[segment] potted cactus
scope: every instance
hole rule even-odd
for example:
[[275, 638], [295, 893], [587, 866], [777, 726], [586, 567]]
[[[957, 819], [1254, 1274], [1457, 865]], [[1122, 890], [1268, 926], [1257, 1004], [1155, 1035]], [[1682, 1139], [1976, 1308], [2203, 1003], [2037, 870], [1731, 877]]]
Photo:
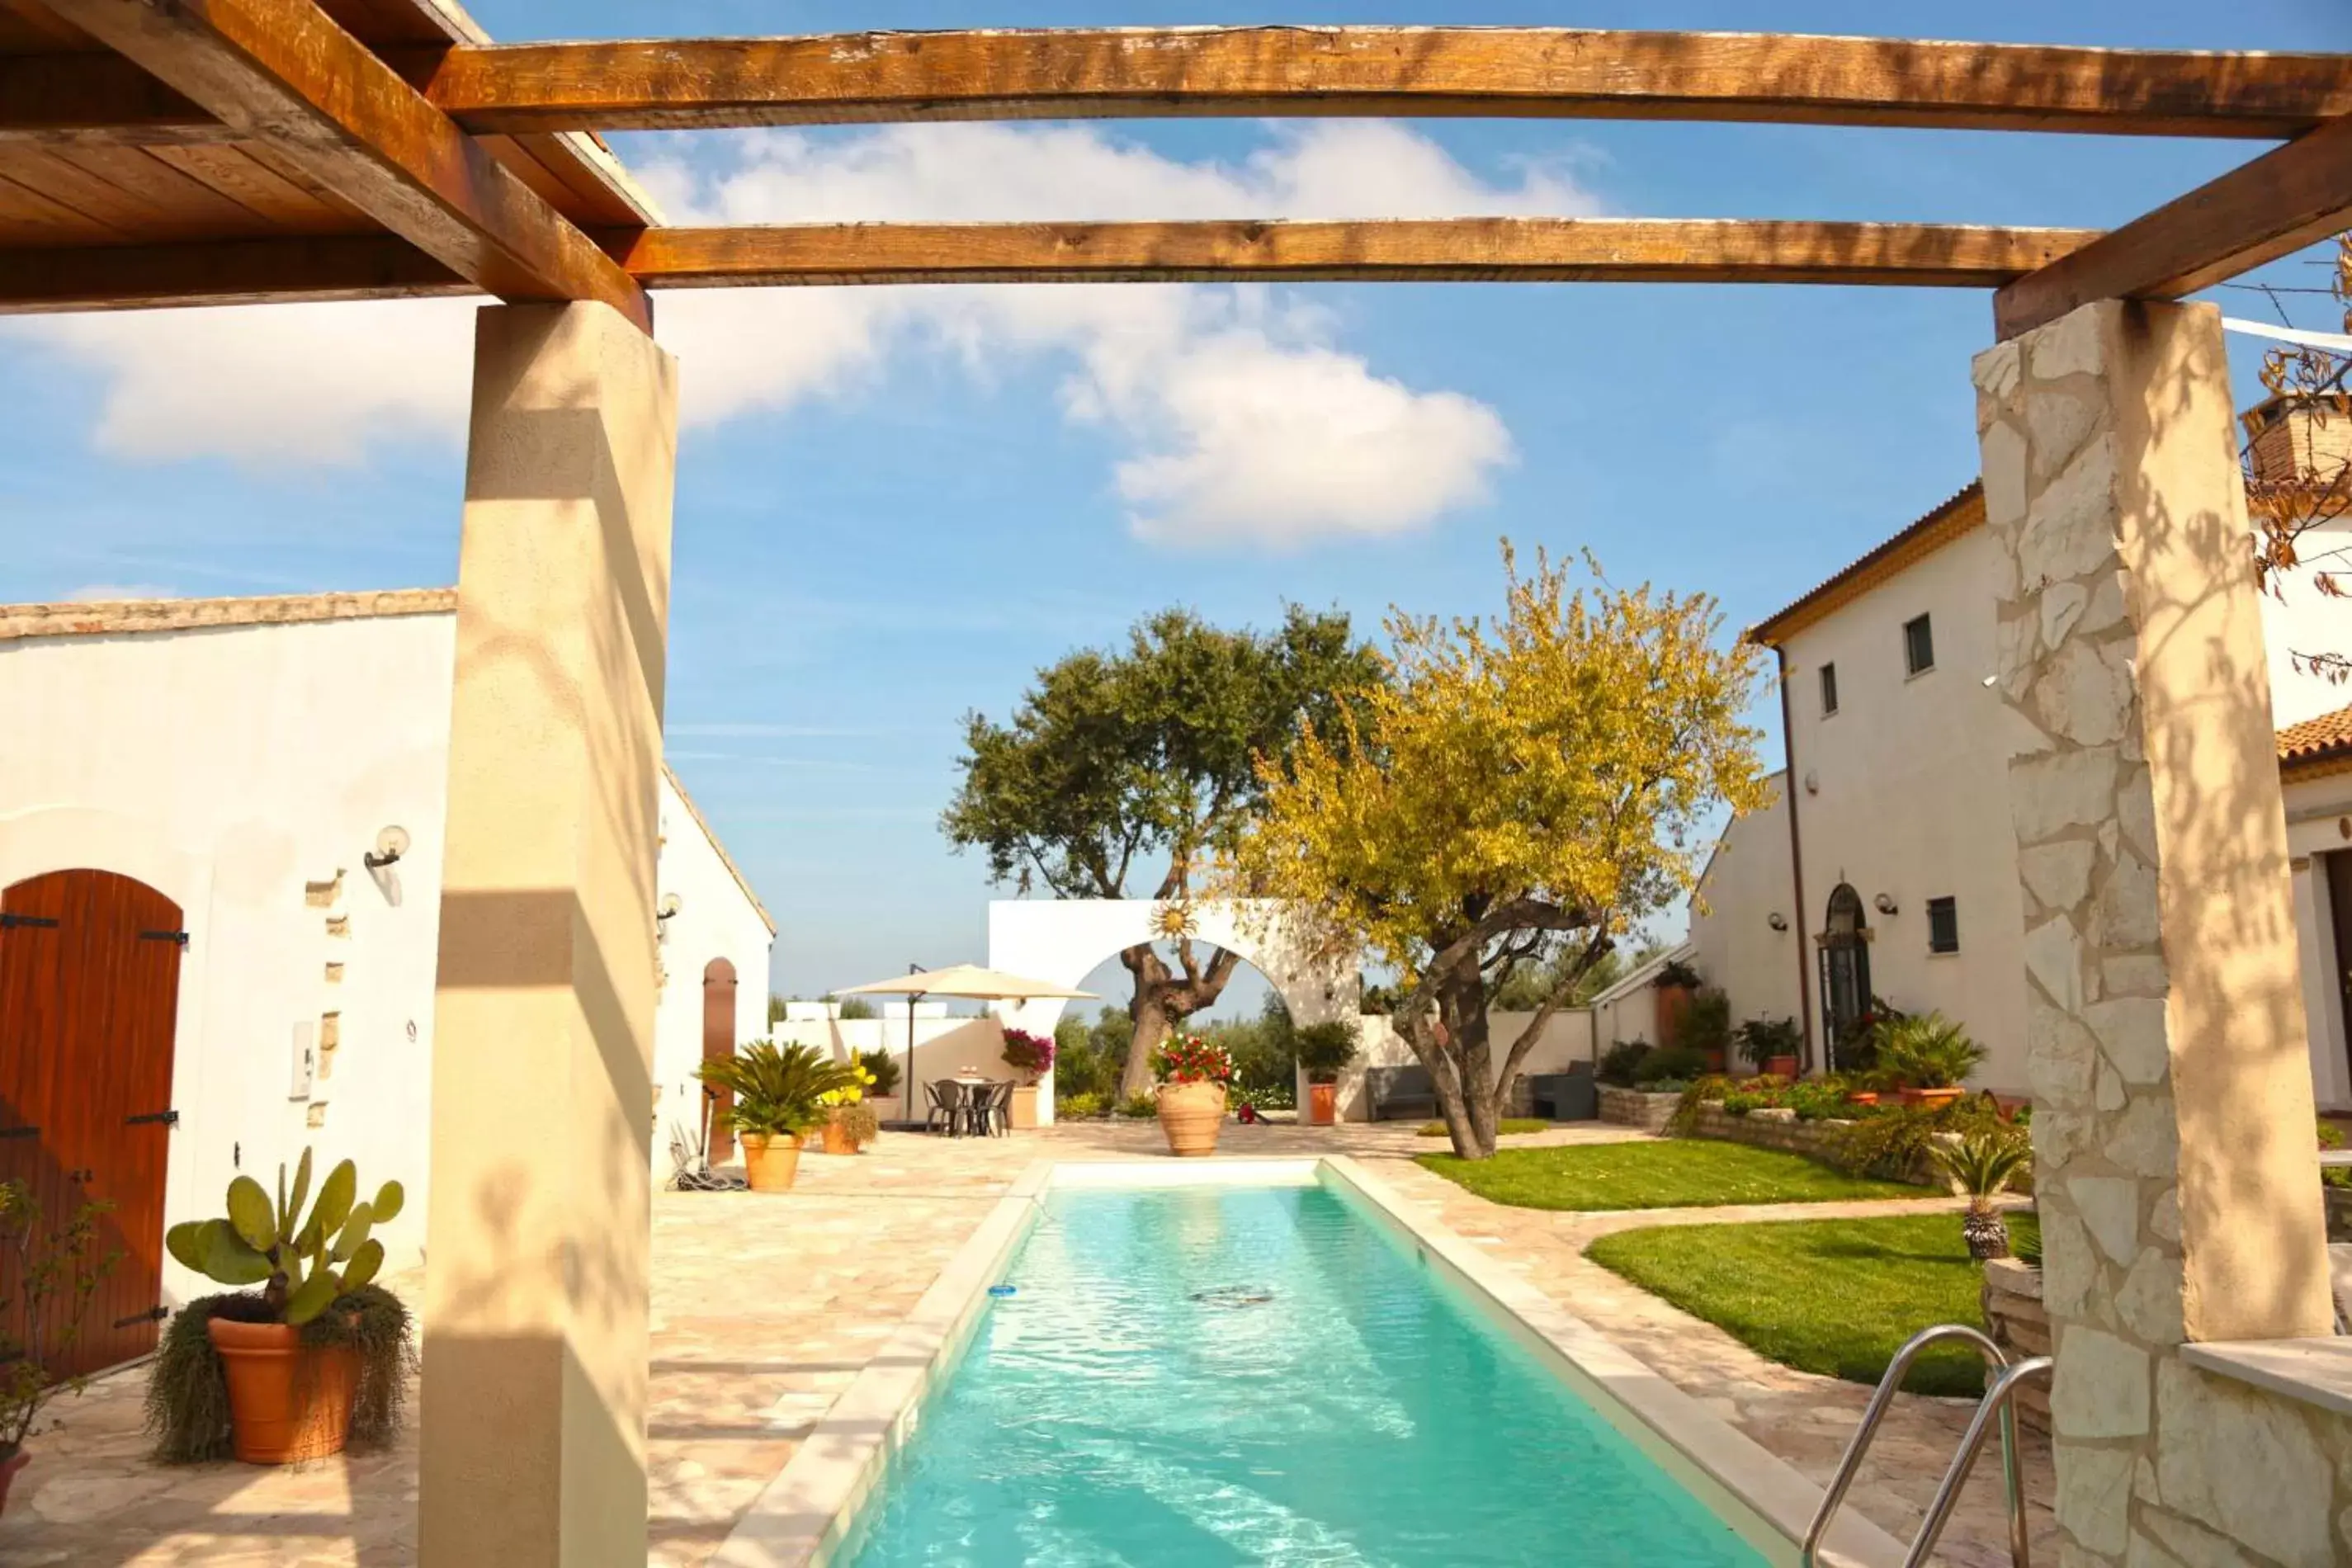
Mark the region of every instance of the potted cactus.
[[802, 1145], [809, 1133], [828, 1124], [833, 1111], [824, 1097], [856, 1085], [863, 1089], [856, 1067], [836, 1062], [805, 1044], [780, 1047], [772, 1040], [760, 1040], [730, 1056], [707, 1058], [696, 1071], [703, 1082], [732, 1093], [732, 1103], [723, 1113], [742, 1151], [748, 1187], [757, 1193], [782, 1193], [794, 1185]]
[[[278, 1465], [340, 1453], [349, 1441], [364, 1379], [382, 1404], [384, 1367], [362, 1367], [371, 1343], [389, 1345], [391, 1379], [396, 1382], [408, 1351], [405, 1310], [373, 1282], [384, 1261], [384, 1247], [370, 1231], [400, 1214], [404, 1197], [399, 1182], [385, 1182], [372, 1199], [357, 1200], [357, 1169], [346, 1159], [329, 1173], [310, 1203], [312, 1152], [305, 1148], [289, 1190], [285, 1167], [279, 1166], [276, 1200], [254, 1177], [240, 1174], [227, 1186], [225, 1217], [175, 1225], [165, 1234], [166, 1247], [181, 1264], [224, 1285], [261, 1289], [189, 1303], [181, 1319], [202, 1323], [226, 1391], [229, 1447], [238, 1460]], [[170, 1396], [184, 1395], [202, 1406], [203, 1384], [215, 1365], [193, 1351], [191, 1330], [169, 1335], [151, 1392], [151, 1414], [172, 1447], [174, 1414]], [[183, 1431], [178, 1436], [199, 1448], [206, 1439]]]

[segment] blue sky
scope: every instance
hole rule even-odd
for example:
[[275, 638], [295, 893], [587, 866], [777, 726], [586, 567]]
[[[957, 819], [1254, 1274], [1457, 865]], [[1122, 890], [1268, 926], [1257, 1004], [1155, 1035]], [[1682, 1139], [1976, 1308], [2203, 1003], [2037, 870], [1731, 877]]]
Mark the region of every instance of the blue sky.
[[[902, 969], [984, 956], [985, 872], [938, 837], [963, 711], [1007, 712], [1034, 668], [1172, 602], [1225, 622], [1269, 623], [1286, 599], [1348, 607], [1370, 627], [1391, 602], [1428, 614], [1486, 611], [1497, 596], [1496, 539], [1597, 551], [1612, 576], [1713, 591], [1734, 626], [1758, 619], [1958, 488], [1975, 471], [1968, 358], [1989, 340], [1989, 301], [1978, 292], [1769, 289], [1430, 286], [761, 295], [664, 299], [664, 332], [681, 354], [688, 410], [678, 482], [669, 742], [673, 762], [778, 916], [777, 986], [807, 994]], [[1089, 216], [1511, 211], [2110, 225], [2258, 152], [2246, 143], [1591, 122], [1422, 122], [1409, 127], [1198, 121], [617, 139], [674, 217]], [[14, 600], [106, 589], [215, 595], [443, 584], [454, 579], [467, 310], [445, 303], [278, 311], [268, 331], [218, 311], [0, 326], [0, 529]], [[1855, 4], [1323, 5], [1301, 2], [1281, 21], [1430, 21], [1807, 31], [2227, 48], [2352, 49], [2352, 14], [2337, 0]], [[475, 14], [499, 38], [972, 26], [968, 5], [477, 0]], [[991, 26], [1265, 21], [1233, 5], [1006, 4], [987, 10]]]

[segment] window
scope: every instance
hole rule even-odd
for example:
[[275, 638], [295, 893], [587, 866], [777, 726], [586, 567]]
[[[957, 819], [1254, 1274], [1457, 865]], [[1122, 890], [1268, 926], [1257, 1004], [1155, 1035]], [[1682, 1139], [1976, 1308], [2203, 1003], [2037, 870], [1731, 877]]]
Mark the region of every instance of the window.
[[1929, 950], [1932, 953], [1956, 953], [1959, 947], [1958, 930], [1956, 899], [1948, 896], [1927, 900]]
[[1932, 669], [1935, 662], [1932, 632], [1929, 616], [1923, 615], [1906, 623], [1904, 627], [1905, 650], [1907, 672], [1913, 676]]
[[1825, 716], [1837, 713], [1839, 705], [1836, 670], [1833, 662], [1822, 666], [1819, 672], [1821, 711]]

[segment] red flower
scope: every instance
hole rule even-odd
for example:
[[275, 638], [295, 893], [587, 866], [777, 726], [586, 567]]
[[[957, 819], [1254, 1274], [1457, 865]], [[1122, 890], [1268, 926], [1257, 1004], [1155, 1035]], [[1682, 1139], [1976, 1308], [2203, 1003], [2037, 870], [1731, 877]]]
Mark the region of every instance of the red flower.
[[1195, 1082], [1230, 1083], [1235, 1073], [1231, 1055], [1224, 1047], [1205, 1041], [1196, 1035], [1174, 1037], [1155, 1054], [1153, 1064], [1157, 1076], [1164, 1082], [1182, 1084]]

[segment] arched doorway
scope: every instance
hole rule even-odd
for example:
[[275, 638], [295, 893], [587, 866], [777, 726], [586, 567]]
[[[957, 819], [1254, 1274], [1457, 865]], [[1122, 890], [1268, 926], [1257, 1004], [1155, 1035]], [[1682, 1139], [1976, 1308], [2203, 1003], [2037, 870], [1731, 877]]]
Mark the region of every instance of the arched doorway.
[[[153, 1351], [160, 1320], [164, 1195], [173, 1110], [170, 1100], [180, 968], [186, 938], [178, 905], [142, 882], [107, 871], [72, 868], [27, 879], [0, 891], [0, 1177], [26, 1181], [50, 1223], [68, 1219], [86, 1200], [112, 1205], [101, 1226], [103, 1248], [122, 1253], [90, 1305], [79, 1340], [51, 1369], [68, 1375], [118, 1364]], [[16, 1298], [11, 1259], [0, 1257], [0, 1299]]]
[[1843, 1068], [1837, 1047], [1871, 1009], [1872, 994], [1868, 952], [1870, 934], [1864, 905], [1858, 893], [1849, 884], [1840, 883], [1829, 897], [1823, 930], [1819, 939], [1823, 1018], [1832, 1069]]
[[[702, 1056], [705, 1060], [733, 1055], [736, 1046], [737, 972], [730, 960], [722, 957], [709, 962], [703, 974]], [[722, 1089], [706, 1089], [712, 1117], [708, 1157], [714, 1165], [733, 1159], [732, 1135], [723, 1125], [723, 1113], [731, 1108], [731, 1093]]]

